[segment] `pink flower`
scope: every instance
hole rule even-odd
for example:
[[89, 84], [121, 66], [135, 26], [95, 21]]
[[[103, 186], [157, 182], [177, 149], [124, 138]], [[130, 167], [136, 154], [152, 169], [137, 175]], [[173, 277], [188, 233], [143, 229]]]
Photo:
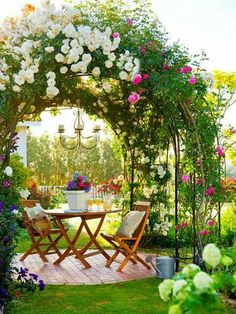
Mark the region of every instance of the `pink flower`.
[[236, 134], [236, 129], [234, 129], [230, 132], [232, 132], [232, 134]]
[[206, 189], [206, 194], [209, 196], [213, 196], [215, 192], [214, 188], [211, 186]]
[[220, 157], [224, 156], [224, 152], [222, 146], [217, 146], [216, 150], [219, 157]]
[[194, 77], [192, 77], [188, 80], [189, 84], [193, 85], [196, 84], [196, 78]]
[[192, 71], [192, 67], [188, 66], [183, 67], [185, 68], [181, 68], [180, 72], [185, 74]]
[[147, 50], [147, 49], [145, 46], [141, 46], [140, 48], [140, 52], [143, 54], [145, 54]]
[[143, 79], [147, 80], [148, 78], [149, 80], [149, 74], [143, 74]]
[[120, 37], [120, 34], [118, 32], [114, 32], [112, 35], [113, 38], [115, 39]]
[[179, 224], [178, 226], [177, 224], [175, 227], [175, 230], [179, 230], [180, 228]]
[[142, 75], [138, 73], [138, 74], [135, 75], [132, 81], [133, 84], [136, 85], [140, 84], [142, 80]]
[[189, 180], [189, 176], [187, 175], [182, 175], [182, 179], [181, 177], [183, 183], [185, 183]]
[[210, 227], [214, 226], [215, 222], [215, 221], [211, 219], [210, 220], [209, 219], [207, 223]]
[[166, 64], [164, 64], [162, 68], [164, 71], [165, 69], [165, 71], [170, 69], [170, 66]]
[[203, 231], [202, 229], [200, 233], [202, 236], [206, 236], [208, 234], [207, 230], [203, 229]]
[[145, 89], [143, 88], [139, 88], [138, 91], [139, 94], [143, 94], [145, 91]]
[[134, 21], [130, 19], [126, 22], [130, 25], [133, 25], [134, 23]]
[[188, 225], [188, 223], [186, 222], [182, 222], [182, 225], [181, 223], [182, 228], [186, 228]]
[[135, 92], [132, 92], [130, 96], [128, 97], [128, 101], [130, 104], [134, 104], [138, 102], [140, 98], [140, 95]]

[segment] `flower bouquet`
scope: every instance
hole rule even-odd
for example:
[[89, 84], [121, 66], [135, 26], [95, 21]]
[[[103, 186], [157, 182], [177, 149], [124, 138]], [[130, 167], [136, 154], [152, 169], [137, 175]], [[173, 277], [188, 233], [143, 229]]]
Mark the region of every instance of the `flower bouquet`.
[[70, 210], [87, 210], [88, 208], [88, 201], [90, 197], [91, 197], [89, 192], [91, 189], [91, 184], [85, 176], [81, 176], [79, 173], [75, 172], [71, 181], [68, 182], [67, 185], [65, 192], [65, 195], [67, 199]]

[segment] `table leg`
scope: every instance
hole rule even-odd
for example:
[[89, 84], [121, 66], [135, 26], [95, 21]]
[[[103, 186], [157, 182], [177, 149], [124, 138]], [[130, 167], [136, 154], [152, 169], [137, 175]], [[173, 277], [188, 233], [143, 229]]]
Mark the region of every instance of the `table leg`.
[[94, 244], [103, 256], [108, 260], [110, 259], [110, 257], [100, 245], [97, 241], [96, 238], [98, 235], [104, 222], [105, 216], [104, 214], [101, 218], [100, 216], [100, 221], [93, 235], [86, 221], [87, 220], [86, 217], [81, 217], [82, 221], [87, 233], [88, 234], [90, 238], [89, 242], [85, 245], [85, 247], [80, 250], [80, 254], [84, 255], [85, 252], [90, 248], [92, 244]]
[[68, 247], [64, 252], [61, 257], [58, 258], [54, 263], [55, 265], [59, 265], [68, 255], [71, 250], [75, 255], [85, 267], [86, 268], [90, 268], [91, 266], [84, 258], [80, 252], [76, 249], [75, 245], [78, 239], [83, 227], [83, 220], [82, 220], [79, 228], [75, 236], [72, 241], [71, 241], [63, 224], [61, 219], [58, 216], [57, 218], [57, 222], [64, 237], [68, 245]]

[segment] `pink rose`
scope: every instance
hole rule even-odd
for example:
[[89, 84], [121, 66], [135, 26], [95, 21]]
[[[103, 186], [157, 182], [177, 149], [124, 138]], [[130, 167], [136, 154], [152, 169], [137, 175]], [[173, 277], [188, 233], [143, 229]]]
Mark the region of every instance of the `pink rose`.
[[196, 84], [196, 78], [194, 77], [192, 77], [188, 80], [189, 84], [193, 85]]
[[232, 132], [232, 134], [236, 134], [236, 129], [234, 129], [230, 132]]
[[140, 52], [143, 54], [145, 54], [147, 50], [147, 49], [145, 46], [141, 46], [140, 48]]
[[139, 94], [135, 93], [137, 92], [132, 92], [130, 96], [128, 97], [128, 101], [130, 104], [134, 104], [138, 102], [140, 98]]
[[142, 80], [142, 75], [138, 73], [138, 74], [135, 75], [132, 81], [133, 84], [136, 85], [140, 84]]
[[182, 225], [181, 223], [182, 228], [186, 228], [188, 225], [188, 223], [186, 222], [182, 222]]
[[192, 71], [192, 67], [188, 66], [183, 67], [185, 68], [181, 68], [180, 72], [185, 74]]
[[217, 146], [216, 151], [217, 151], [217, 155], [220, 157], [224, 156], [224, 152], [222, 146]]
[[208, 234], [207, 230], [203, 229], [203, 231], [202, 229], [200, 233], [202, 236], [206, 236]]
[[211, 219], [210, 220], [209, 219], [207, 223], [210, 227], [214, 226], [215, 222], [215, 221]]
[[130, 25], [133, 25], [134, 23], [134, 21], [130, 19], [126, 22]]
[[215, 192], [214, 188], [211, 186], [206, 189], [206, 194], [209, 196], [213, 196]]
[[175, 227], [175, 230], [179, 230], [180, 228], [179, 224], [178, 226], [177, 224]]
[[182, 179], [181, 177], [183, 183], [185, 183], [189, 180], [189, 176], [187, 175], [182, 175]]
[[120, 37], [120, 34], [118, 32], [114, 32], [112, 35], [113, 38], [115, 39]]
[[143, 74], [143, 79], [147, 80], [148, 78], [149, 80], [149, 74]]

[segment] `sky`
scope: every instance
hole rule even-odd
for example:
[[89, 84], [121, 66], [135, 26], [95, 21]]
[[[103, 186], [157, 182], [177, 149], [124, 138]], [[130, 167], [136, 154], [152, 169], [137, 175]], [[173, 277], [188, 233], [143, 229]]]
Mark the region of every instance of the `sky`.
[[[181, 43], [188, 47], [191, 54], [199, 53], [202, 49], [205, 51], [209, 59], [204, 65], [209, 72], [215, 69], [226, 71], [236, 71], [236, 42], [235, 38], [236, 30], [236, 0], [153, 0], [153, 7], [157, 15], [169, 34], [169, 38], [173, 41], [180, 40]], [[42, 132], [46, 131], [50, 134], [55, 134], [59, 124], [65, 124], [66, 128], [71, 132], [71, 127], [74, 117], [72, 112], [64, 111], [60, 116], [53, 118], [47, 113], [43, 113], [41, 117], [42, 119], [41, 127], [36, 127], [32, 128], [32, 132], [37, 135], [41, 134]], [[19, 14], [21, 9], [27, 2], [36, 5], [40, 4], [40, 0], [9, 0], [5, 1], [1, 0], [2, 3], [0, 13], [0, 19], [9, 16], [15, 16]], [[236, 125], [236, 105], [227, 112], [224, 122], [228, 124]], [[64, 0], [53, 0], [58, 6]], [[85, 117], [86, 124], [91, 128], [91, 125]]]

